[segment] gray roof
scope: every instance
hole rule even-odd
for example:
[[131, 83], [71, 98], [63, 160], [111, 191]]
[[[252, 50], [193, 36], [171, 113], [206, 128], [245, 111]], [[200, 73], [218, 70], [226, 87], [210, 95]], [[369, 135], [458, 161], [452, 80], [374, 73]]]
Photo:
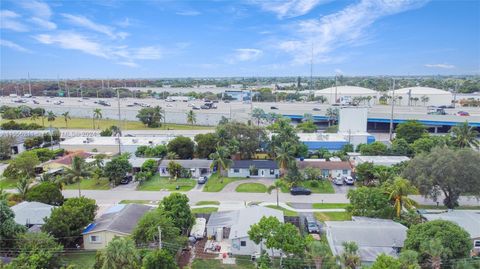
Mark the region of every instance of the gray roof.
[[153, 160], [158, 161], [161, 159], [159, 158], [143, 158], [133, 157], [129, 159], [129, 163], [133, 166], [131, 167], [141, 167], [145, 161], [149, 160]]
[[278, 169], [278, 166], [276, 162], [272, 160], [235, 160], [237, 161], [233, 161], [231, 168], [238, 169], [245, 168], [247, 169], [251, 167], [249, 166], [254, 166], [258, 169]]
[[455, 223], [464, 229], [469, 233], [471, 238], [480, 238], [480, 213], [476, 212], [460, 210], [451, 211], [442, 213], [421, 214], [421, 215], [429, 221], [440, 219], [443, 220], [451, 221]]
[[159, 167], [167, 167], [169, 163], [169, 162], [173, 161], [179, 164], [184, 168], [190, 169], [195, 168], [210, 168], [211, 165], [213, 161], [212, 160], [202, 159], [193, 159], [191, 160], [164, 160], [160, 163]]
[[230, 227], [230, 239], [244, 237], [248, 236], [248, 231], [250, 230], [250, 226], [259, 222], [262, 217], [267, 217], [272, 216], [276, 217], [279, 221], [284, 222], [284, 216], [282, 211], [266, 207], [258, 206], [252, 206], [244, 209], [233, 211], [216, 212], [212, 213], [207, 224], [207, 227]]
[[377, 256], [383, 253], [393, 256], [397, 255], [393, 247], [403, 247], [406, 236], [407, 228], [401, 224], [391, 220], [356, 217], [352, 217], [353, 221], [325, 221], [326, 228], [327, 240], [334, 255], [340, 255], [343, 251], [342, 243], [352, 241], [356, 243], [359, 247], [359, 251], [362, 261], [370, 262], [375, 260]]
[[49, 217], [51, 213], [51, 210], [56, 207], [54, 206], [38, 202], [28, 202], [24, 201], [12, 207], [11, 208], [15, 215], [14, 219], [16, 223], [23, 225], [33, 225], [37, 224], [42, 225], [45, 223], [44, 220], [45, 217]]
[[101, 216], [83, 230], [82, 234], [87, 234], [102, 231], [108, 231], [121, 233], [126, 234], [131, 234], [131, 233], [139, 220], [145, 213], [152, 209], [152, 207], [144, 205], [136, 204], [120, 204], [114, 206], [110, 208]]

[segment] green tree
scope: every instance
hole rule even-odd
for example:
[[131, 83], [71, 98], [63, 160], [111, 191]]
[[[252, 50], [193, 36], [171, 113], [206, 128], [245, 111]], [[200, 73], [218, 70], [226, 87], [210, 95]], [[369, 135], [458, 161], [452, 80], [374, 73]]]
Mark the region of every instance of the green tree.
[[64, 198], [58, 185], [52, 182], [42, 182], [39, 184], [34, 186], [30, 189], [26, 195], [26, 201], [35, 201], [52, 205], [60, 205], [64, 202]]
[[361, 265], [361, 260], [358, 251], [358, 245], [354, 242], [343, 242], [342, 244], [344, 249], [343, 253], [339, 256], [345, 268], [354, 269]]
[[194, 125], [196, 122], [196, 115], [194, 111], [192, 110], [190, 110], [190, 111], [186, 113], [187, 121], [188, 124]]
[[55, 268], [60, 268], [59, 257], [59, 253], [63, 251], [63, 247], [55, 241], [55, 238], [48, 234], [41, 232], [36, 232], [34, 233], [26, 233], [20, 236], [16, 246], [18, 249], [18, 256], [5, 268], [27, 268], [32, 269]]
[[419, 256], [417, 252], [412, 250], [402, 250], [402, 251], [399, 256], [399, 260], [401, 265], [400, 269], [419, 269], [421, 268], [419, 264], [418, 263], [418, 256]]
[[65, 112], [60, 115], [62, 115], [65, 122], [65, 127], [68, 128], [68, 120], [72, 119], [71, 118], [70, 115], [68, 111]]
[[259, 126], [261, 121], [266, 119], [267, 114], [265, 112], [263, 109], [257, 107], [252, 110], [251, 117], [257, 121], [257, 126]]
[[160, 206], [164, 211], [166, 215], [172, 219], [176, 227], [179, 227], [184, 234], [194, 225], [195, 219], [192, 213], [188, 204], [189, 200], [185, 194], [176, 193], [172, 193], [161, 201]]
[[403, 176], [411, 181], [419, 190], [422, 195], [437, 199], [441, 191], [445, 197], [443, 201], [444, 205], [450, 208], [458, 207], [458, 198], [464, 193], [480, 196], [480, 184], [478, 184], [478, 175], [480, 175], [480, 153], [474, 151], [470, 149], [451, 149], [445, 148], [435, 148], [429, 153], [423, 153], [418, 155], [408, 163], [403, 172]]
[[138, 112], [137, 117], [144, 124], [148, 127], [153, 128], [161, 127], [161, 121], [163, 120], [164, 116], [164, 111], [161, 107], [157, 106], [156, 107], [148, 108], [143, 108]]
[[0, 160], [5, 160], [10, 159], [10, 158], [12, 154], [12, 147], [16, 142], [16, 138], [13, 136], [6, 135], [1, 137], [0, 138]]
[[257, 152], [260, 147], [262, 141], [266, 140], [266, 134], [264, 128], [233, 121], [235, 122], [228, 122], [217, 126], [216, 132], [219, 138], [219, 146], [224, 146], [228, 148], [232, 155], [237, 153], [243, 159], [249, 159]]
[[396, 138], [401, 139], [405, 139], [408, 143], [412, 143], [423, 136], [427, 133], [426, 127], [424, 125], [417, 121], [406, 121], [406, 122], [398, 124], [395, 129], [396, 134]]
[[306, 167], [303, 172], [304, 172], [306, 180], [316, 180], [320, 179], [321, 175], [321, 173], [320, 169], [315, 168], [311, 167]]
[[275, 180], [273, 184], [269, 186], [267, 190], [270, 195], [273, 190], [276, 190], [276, 203], [278, 207], [279, 205], [279, 192], [281, 189], [281, 188], [285, 187], [285, 183], [283, 181], [279, 180]]
[[74, 183], [76, 182], [78, 186], [78, 194], [80, 198], [81, 196], [81, 181], [91, 176], [91, 172], [87, 167], [84, 159], [78, 156], [74, 156], [72, 160], [72, 164], [70, 168], [66, 168], [65, 175], [65, 176], [69, 183]]
[[36, 165], [40, 164], [40, 160], [34, 152], [30, 151], [25, 151], [20, 154], [15, 158], [10, 161], [8, 166], [4, 172], [4, 176], [8, 178], [17, 178], [22, 176], [33, 177], [35, 173], [34, 169]]
[[97, 120], [98, 121], [97, 126], [98, 130], [100, 127], [100, 126], [99, 122], [102, 118], [103, 117], [102, 112], [100, 108], [95, 108], [93, 111], [93, 118], [92, 116], [93, 122], [93, 129], [95, 129], [95, 120]]
[[295, 159], [294, 154], [294, 150], [293, 146], [289, 143], [285, 142], [275, 149], [276, 155], [276, 161], [277, 161], [281, 171], [281, 173], [283, 176], [287, 168]]
[[317, 127], [313, 121], [314, 120], [306, 120], [302, 122], [298, 124], [297, 124], [296, 128], [304, 133], [314, 133], [317, 129]]
[[141, 259], [139, 254], [132, 239], [128, 237], [116, 237], [111, 241], [110, 241], [102, 253], [103, 257], [103, 262], [102, 269], [140, 269]]
[[401, 138], [397, 138], [393, 140], [392, 145], [390, 150], [392, 154], [396, 155], [405, 156], [409, 156], [411, 155], [413, 150], [406, 140]]
[[174, 152], [178, 155], [180, 159], [191, 159], [193, 158], [194, 150], [194, 143], [190, 138], [182, 136], [178, 136], [172, 140], [167, 144], [167, 148], [169, 152]]
[[311, 241], [307, 246], [307, 255], [314, 263], [316, 269], [321, 269], [327, 267], [330, 262], [332, 262], [332, 256], [330, 250], [330, 249], [327, 243], [320, 241]]
[[447, 146], [451, 143], [450, 138], [449, 136], [423, 136], [411, 144], [412, 151], [416, 154], [424, 153], [428, 153], [435, 147], [440, 147]]
[[165, 159], [170, 160], [180, 159], [179, 158], [179, 157], [177, 153], [173, 152], [167, 152], [166, 157], [165, 155]]
[[380, 142], [377, 141], [370, 144], [360, 144], [359, 146], [359, 150], [362, 155], [369, 156], [386, 155], [388, 150], [387, 146], [384, 144]]
[[335, 123], [338, 119], [339, 115], [339, 110], [338, 108], [334, 108], [330, 107], [328, 108], [327, 108], [325, 116], [329, 117], [328, 118], [328, 126], [332, 125], [331, 124], [331, 123]]
[[157, 250], [150, 252], [143, 258], [143, 262], [142, 269], [177, 269], [178, 267], [173, 257], [168, 251], [164, 250]]
[[369, 269], [401, 269], [401, 264], [399, 260], [391, 256], [390, 256], [383, 253], [378, 256], [377, 257], [375, 261]]
[[31, 183], [28, 177], [21, 177], [17, 183], [16, 189], [22, 200], [25, 200], [27, 194], [30, 189], [30, 183]]
[[390, 184], [387, 183], [384, 187], [386, 191], [389, 195], [390, 200], [393, 202], [397, 218], [400, 218], [403, 207], [409, 209], [418, 204], [412, 199], [407, 196], [409, 195], [417, 193], [417, 189], [413, 186], [411, 184], [409, 180], [400, 177], [396, 177]]
[[442, 264], [442, 258], [447, 257], [450, 250], [445, 248], [442, 244], [441, 240], [439, 238], [435, 238], [433, 239], [428, 240], [430, 241], [423, 242], [421, 243], [420, 248], [423, 254], [427, 255], [427, 257], [426, 262], [430, 265], [432, 269], [440, 269]]
[[213, 153], [216, 151], [216, 147], [218, 142], [218, 136], [214, 133], [210, 133], [206, 134], [199, 134], [194, 137], [194, 141], [196, 142], [195, 153], [197, 158], [207, 158]]
[[13, 211], [8, 207], [6, 200], [2, 199], [0, 202], [0, 249], [9, 249], [13, 247], [15, 242], [14, 239], [17, 239], [18, 236], [26, 232], [26, 227], [22, 225], [17, 224], [14, 219], [15, 215]]
[[260, 246], [260, 253], [264, 244], [268, 249], [272, 249], [276, 244], [274, 237], [275, 232], [277, 232], [281, 223], [278, 219], [272, 216], [268, 217], [263, 216], [258, 223], [251, 225], [248, 233], [250, 241], [251, 240], [256, 244]]
[[420, 258], [420, 264], [424, 264], [430, 256], [425, 254], [422, 248], [422, 244], [426, 244], [423, 242], [429, 242], [433, 239], [440, 242], [445, 254], [442, 258], [449, 259], [459, 259], [468, 257], [472, 246], [471, 243], [469, 234], [462, 228], [453, 222], [442, 220], [436, 220], [414, 225], [407, 230], [407, 236], [404, 245], [404, 249], [408, 250], [412, 250], [423, 253]]
[[128, 160], [128, 158], [124, 158], [123, 156], [119, 156], [114, 158], [104, 166], [104, 174], [109, 180], [111, 182], [115, 185], [118, 185], [119, 183], [126, 174], [132, 170], [132, 167]]
[[167, 167], [168, 173], [169, 171], [170, 178], [172, 178], [176, 179], [181, 177], [182, 175], [183, 167], [178, 163], [172, 160], [168, 163]]
[[347, 196], [350, 200], [350, 204], [347, 208], [348, 212], [355, 216], [360, 216], [382, 218], [390, 218], [393, 214], [393, 209], [390, 203], [389, 195], [385, 193], [383, 189], [376, 187], [358, 187], [360, 188], [349, 190]]
[[232, 163], [232, 159], [229, 159], [230, 155], [228, 151], [225, 147], [218, 147], [215, 153], [210, 154], [210, 157], [213, 161], [211, 165], [211, 168], [217, 167], [219, 171], [220, 176], [224, 176], [224, 171], [228, 170], [228, 169]]
[[47, 121], [50, 122], [51, 122], [55, 121], [56, 117], [55, 113], [51, 111], [48, 111], [47, 114]]
[[150, 173], [152, 175], [156, 173], [158, 168], [158, 165], [157, 161], [152, 159], [148, 159], [142, 164], [141, 171]]
[[467, 122], [463, 122], [451, 128], [450, 132], [452, 139], [452, 144], [455, 146], [462, 148], [469, 147], [473, 147], [478, 149], [480, 147], [480, 143], [478, 139], [476, 138], [479, 136], [479, 132], [473, 126], [469, 126]]

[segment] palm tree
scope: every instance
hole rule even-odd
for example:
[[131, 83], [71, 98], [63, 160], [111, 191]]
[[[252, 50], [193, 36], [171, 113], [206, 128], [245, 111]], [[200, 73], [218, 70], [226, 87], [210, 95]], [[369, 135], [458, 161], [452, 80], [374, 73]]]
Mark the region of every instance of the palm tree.
[[452, 143], [456, 146], [462, 148], [470, 146], [470, 147], [474, 147], [478, 149], [480, 146], [480, 142], [476, 139], [479, 134], [479, 132], [473, 127], [469, 126], [467, 120], [466, 122], [458, 124], [457, 126], [452, 127], [450, 131], [452, 138]]
[[418, 204], [407, 196], [410, 194], [415, 194], [419, 191], [412, 185], [410, 181], [406, 179], [400, 177], [396, 177], [392, 183], [387, 183], [387, 186], [384, 188], [389, 195], [390, 200], [394, 202], [394, 206], [396, 213], [397, 218], [400, 218], [402, 209], [405, 205], [406, 208], [411, 208]]
[[0, 201], [4, 200], [8, 200], [7, 199], [9, 195], [3, 188], [0, 188]]
[[71, 168], [67, 168], [66, 172], [65, 174], [67, 179], [71, 182], [77, 182], [78, 185], [79, 197], [81, 196], [81, 180], [90, 176], [91, 172], [86, 169], [85, 160], [78, 156], [74, 156], [72, 162]]
[[66, 126], [67, 129], [68, 127], [68, 120], [72, 119], [71, 118], [68, 111], [65, 112], [61, 114], [63, 116]]
[[328, 124], [330, 127], [331, 122], [335, 122], [338, 118], [339, 111], [338, 108], [335, 108], [329, 107], [326, 111], [325, 117], [326, 115], [328, 118]]
[[[95, 120], [99, 120], [103, 117], [101, 109], [97, 108], [93, 110], [93, 118], [92, 116], [93, 122], [93, 127], [95, 130]], [[99, 129], [99, 125], [98, 123], [98, 127]]]
[[273, 184], [269, 186], [267, 190], [270, 195], [273, 189], [277, 190], [276, 191], [276, 203], [278, 207], [279, 205], [279, 191], [283, 186], [284, 188], [285, 184], [284, 182], [280, 180], [276, 180]]
[[316, 269], [321, 269], [325, 258], [329, 256], [330, 254], [330, 250], [329, 246], [325, 243], [320, 241], [312, 241], [308, 246], [308, 251], [307, 255], [314, 261]]
[[30, 116], [31, 121], [35, 122], [35, 124], [38, 119], [39, 119], [39, 115], [35, 113], [32, 113], [31, 118]]
[[30, 181], [28, 177], [21, 177], [17, 183], [17, 184], [16, 188], [22, 200], [26, 200], [26, 196], [30, 188], [29, 189], [30, 183]]
[[178, 154], [174, 152], [168, 152], [165, 157], [168, 160], [174, 160], [179, 158]]
[[340, 258], [345, 268], [354, 269], [360, 266], [361, 262], [360, 257], [358, 253], [358, 245], [354, 242], [343, 242], [342, 244], [344, 248], [344, 252], [341, 254]]
[[192, 110], [190, 110], [190, 111], [186, 113], [187, 119], [187, 123], [188, 123], [192, 125], [195, 123], [196, 123], [196, 115], [194, 111]]
[[261, 120], [265, 119], [266, 118], [266, 114], [264, 110], [260, 108], [257, 107], [252, 110], [251, 117], [257, 120], [257, 125], [259, 125]]
[[440, 239], [436, 238], [426, 242], [423, 242], [420, 246], [421, 251], [429, 256], [428, 260], [427, 260], [429, 264], [430, 264], [432, 269], [440, 269], [442, 264], [442, 256], [444, 256], [449, 250], [444, 247]]
[[229, 159], [230, 155], [229, 151], [224, 147], [218, 147], [214, 153], [210, 154], [210, 157], [213, 161], [211, 165], [212, 170], [215, 166], [218, 167], [218, 168], [220, 175], [223, 175], [223, 171], [228, 169], [232, 163], [232, 159]]
[[103, 264], [101, 264], [101, 269], [112, 269], [133, 268], [137, 268], [141, 267], [140, 260], [140, 256], [134, 242], [131, 238], [127, 237], [115, 237], [107, 246], [102, 253], [103, 257]]
[[294, 157], [294, 150], [293, 146], [289, 143], [288, 142], [284, 142], [279, 146], [281, 147], [276, 147], [275, 151], [276, 155], [276, 159], [278, 163], [281, 170], [281, 171], [282, 176], [289, 165], [289, 164], [293, 162], [295, 158]]
[[51, 112], [53, 111], [48, 111], [47, 116], [47, 121], [51, 122], [54, 121], [55, 121], [56, 117], [55, 113]]

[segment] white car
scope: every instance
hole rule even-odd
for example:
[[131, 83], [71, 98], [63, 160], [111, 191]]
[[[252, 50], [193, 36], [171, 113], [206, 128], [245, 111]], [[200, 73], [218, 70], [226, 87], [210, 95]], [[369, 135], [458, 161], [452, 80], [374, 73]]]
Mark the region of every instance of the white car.
[[343, 182], [344, 181], [346, 185], [354, 185], [354, 180], [351, 176], [347, 176], [343, 178]]
[[173, 105], [172, 104], [168, 104], [165, 106], [169, 107], [173, 107]]

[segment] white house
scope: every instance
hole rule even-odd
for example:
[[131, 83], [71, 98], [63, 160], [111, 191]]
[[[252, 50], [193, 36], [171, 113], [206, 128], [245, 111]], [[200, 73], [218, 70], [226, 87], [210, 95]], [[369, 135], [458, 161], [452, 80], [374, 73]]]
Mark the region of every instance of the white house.
[[[248, 232], [250, 229], [251, 225], [258, 223], [262, 217], [268, 217], [273, 216], [283, 223], [284, 221], [284, 216], [282, 211], [265, 207], [258, 206], [254, 206], [243, 209], [234, 211], [225, 211], [212, 213], [207, 224], [207, 236], [215, 236], [227, 241], [231, 246], [231, 253], [235, 255], [245, 255], [260, 254], [261, 249], [266, 250], [269, 255], [272, 255], [272, 250], [268, 250], [262, 244], [262, 248], [249, 239]], [[278, 250], [273, 250], [273, 255], [275, 256], [279, 255]]]
[[231, 166], [228, 171], [228, 177], [242, 177], [263, 178], [277, 178], [280, 174], [278, 166], [276, 162], [272, 160], [235, 160]]
[[346, 161], [325, 161], [321, 159], [306, 159], [304, 160], [297, 161], [297, 167], [302, 170], [308, 167], [314, 168], [320, 170], [323, 177], [328, 177], [332, 178], [336, 177], [351, 176], [352, 170], [350, 163]]
[[191, 173], [192, 177], [198, 177], [206, 175], [209, 175], [211, 172], [211, 165], [213, 161], [212, 160], [202, 159], [194, 159], [190, 160], [162, 160], [158, 168], [160, 176], [170, 176], [170, 175], [168, 171], [168, 164], [173, 161], [179, 164], [185, 169], [189, 170]]

